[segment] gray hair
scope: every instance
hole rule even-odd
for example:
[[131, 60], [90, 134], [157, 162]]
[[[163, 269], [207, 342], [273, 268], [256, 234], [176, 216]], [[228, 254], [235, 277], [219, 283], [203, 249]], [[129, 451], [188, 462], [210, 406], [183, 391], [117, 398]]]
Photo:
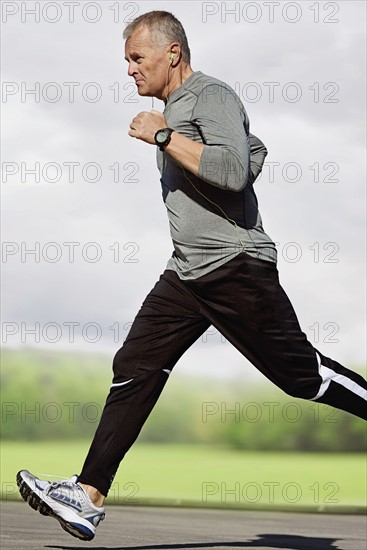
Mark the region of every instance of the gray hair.
[[189, 65], [191, 57], [185, 30], [179, 20], [170, 12], [154, 10], [141, 15], [136, 18], [126, 26], [123, 32], [123, 39], [128, 40], [131, 36], [139, 27], [144, 26], [148, 28], [151, 33], [155, 45], [164, 47], [172, 42], [176, 42], [180, 45], [182, 57], [182, 60]]

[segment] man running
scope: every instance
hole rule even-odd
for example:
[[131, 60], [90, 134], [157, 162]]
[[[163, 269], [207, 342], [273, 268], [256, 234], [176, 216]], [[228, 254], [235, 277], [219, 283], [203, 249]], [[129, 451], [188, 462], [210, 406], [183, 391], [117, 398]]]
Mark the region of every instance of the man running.
[[124, 32], [126, 59], [129, 65], [128, 74], [134, 78], [139, 95], [155, 97], [165, 102], [164, 114], [155, 111], [141, 112], [131, 121], [129, 135], [156, 148], [157, 162], [161, 177], [162, 194], [167, 210], [174, 251], [159, 279], [144, 301], [121, 348], [113, 359], [114, 377], [101, 419], [81, 472], [67, 480], [50, 483], [39, 479], [26, 470], [18, 472], [17, 480], [22, 496], [35, 509], [58, 520], [66, 531], [82, 540], [91, 540], [99, 523], [105, 516], [103, 505], [121, 460], [134, 442], [157, 400], [175, 364], [186, 350], [212, 325], [272, 382], [292, 396], [327, 404], [366, 419], [367, 384], [363, 378], [315, 349], [302, 331], [290, 301], [279, 283], [275, 245], [263, 228], [253, 184], [262, 167], [267, 151], [261, 141], [249, 132], [249, 120], [243, 104], [232, 88], [219, 80], [191, 69], [190, 52], [183, 26], [172, 14], [164, 11], [153, 11], [140, 16], [128, 25]]

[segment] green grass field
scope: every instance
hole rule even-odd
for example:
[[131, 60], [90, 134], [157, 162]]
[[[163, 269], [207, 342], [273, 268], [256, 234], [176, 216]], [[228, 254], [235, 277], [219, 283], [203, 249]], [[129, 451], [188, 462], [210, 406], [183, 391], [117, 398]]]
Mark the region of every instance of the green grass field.
[[[138, 504], [210, 506], [249, 508], [362, 512], [366, 503], [366, 460], [363, 454], [309, 453], [239, 452], [223, 448], [189, 445], [158, 445], [136, 444], [126, 456], [113, 483], [107, 503], [133, 505]], [[3, 499], [20, 499], [14, 479], [17, 471], [24, 468], [39, 474], [50, 474], [68, 477], [79, 472], [89, 445], [89, 441], [65, 441], [61, 442], [2, 442], [1, 487]]]

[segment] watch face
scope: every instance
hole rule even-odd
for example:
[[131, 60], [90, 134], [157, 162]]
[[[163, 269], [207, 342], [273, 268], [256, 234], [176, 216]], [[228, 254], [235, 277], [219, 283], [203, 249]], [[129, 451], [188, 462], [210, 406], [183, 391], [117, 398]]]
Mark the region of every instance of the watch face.
[[164, 130], [162, 130], [157, 133], [156, 138], [157, 142], [162, 143], [164, 143], [167, 138], [167, 132]]

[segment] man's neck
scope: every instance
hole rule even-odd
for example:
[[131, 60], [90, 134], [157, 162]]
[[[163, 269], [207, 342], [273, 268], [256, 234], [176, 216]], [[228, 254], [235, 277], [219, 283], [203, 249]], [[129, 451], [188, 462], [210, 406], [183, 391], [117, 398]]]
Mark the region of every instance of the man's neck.
[[192, 69], [189, 65], [182, 68], [178, 68], [174, 71], [171, 79], [169, 79], [167, 86], [164, 91], [164, 97], [162, 97], [165, 104], [167, 103], [169, 96], [185, 82], [194, 71]]

